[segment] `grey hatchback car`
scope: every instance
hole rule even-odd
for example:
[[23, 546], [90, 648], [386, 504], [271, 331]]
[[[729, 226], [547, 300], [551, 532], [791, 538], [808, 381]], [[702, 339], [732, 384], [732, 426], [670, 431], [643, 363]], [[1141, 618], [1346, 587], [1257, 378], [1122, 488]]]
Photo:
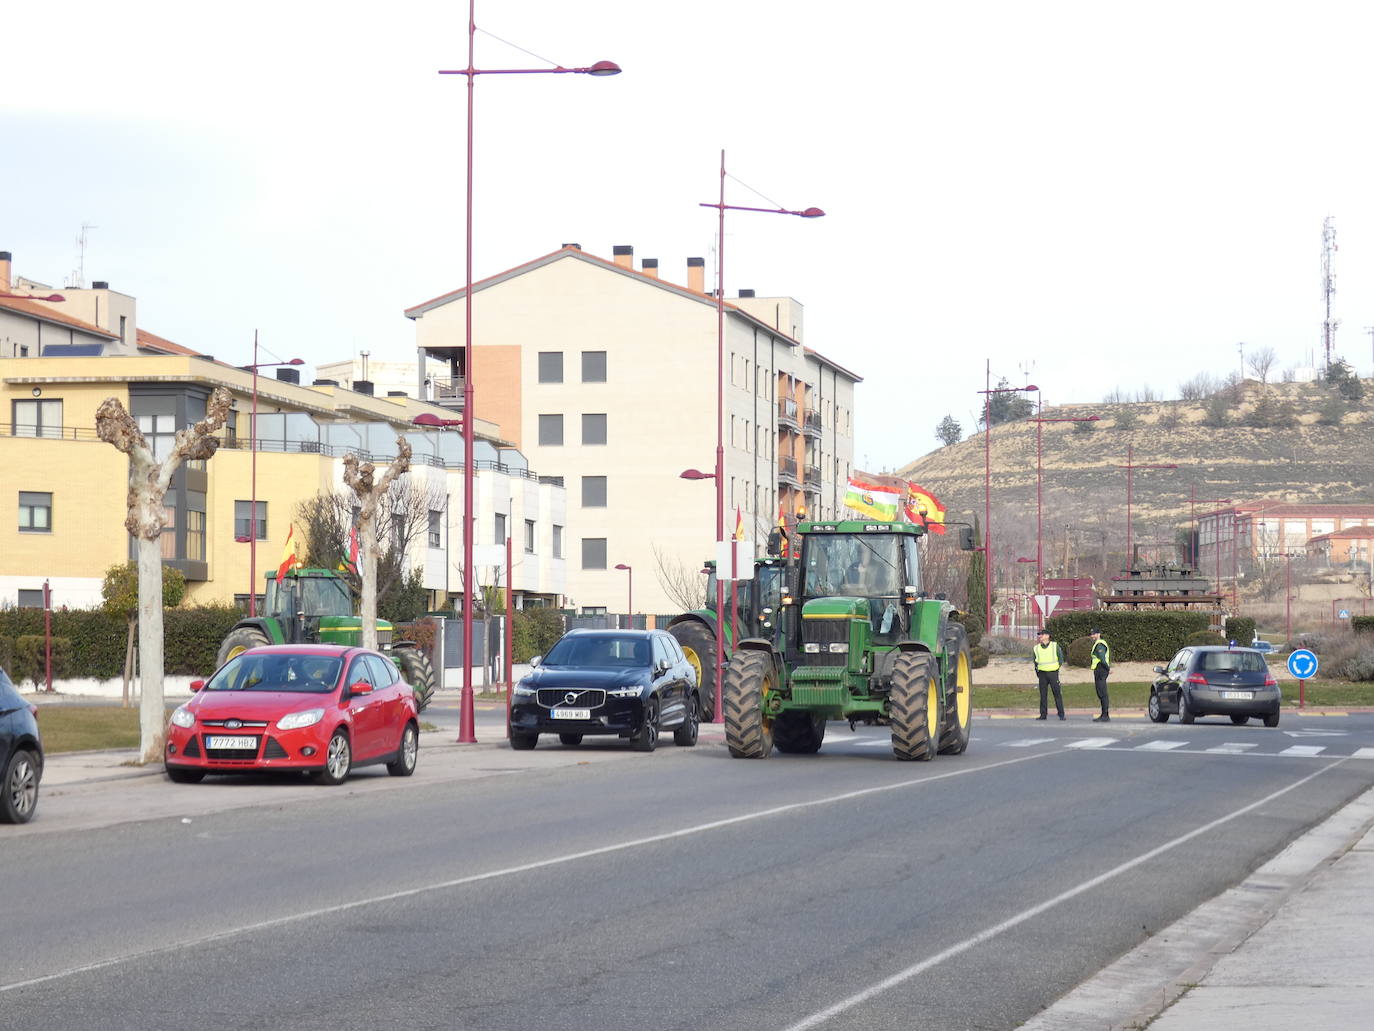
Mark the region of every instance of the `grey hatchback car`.
[[1191, 724], [1197, 716], [1226, 715], [1234, 725], [1243, 725], [1252, 717], [1262, 718], [1266, 727], [1277, 727], [1280, 719], [1281, 690], [1275, 677], [1270, 673], [1263, 654], [1255, 648], [1215, 646], [1196, 646], [1181, 649], [1166, 667], [1153, 667], [1157, 676], [1150, 689], [1148, 712], [1153, 722], [1164, 723], [1176, 712], [1182, 724]]

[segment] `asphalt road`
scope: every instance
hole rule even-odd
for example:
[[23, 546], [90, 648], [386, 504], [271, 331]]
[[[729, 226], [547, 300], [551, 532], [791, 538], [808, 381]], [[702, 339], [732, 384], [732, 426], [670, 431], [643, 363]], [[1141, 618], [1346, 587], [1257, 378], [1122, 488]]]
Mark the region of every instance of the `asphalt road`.
[[663, 744], [655, 755], [629, 755], [619, 743], [521, 753], [487, 749], [466, 778], [405, 781], [364, 770], [342, 789], [211, 781], [191, 788], [149, 778], [135, 790], [181, 800], [187, 814], [0, 838], [4, 869], [0, 962], [0, 1028], [305, 1028], [588, 1029], [1013, 1028], [1126, 951], [1242, 877], [1374, 781], [1374, 715], [1291, 719], [1277, 730], [1207, 720], [1193, 726], [980, 719], [968, 754], [924, 764], [895, 763], [881, 731], [832, 724], [820, 756], [731, 761], [715, 734], [690, 751]]

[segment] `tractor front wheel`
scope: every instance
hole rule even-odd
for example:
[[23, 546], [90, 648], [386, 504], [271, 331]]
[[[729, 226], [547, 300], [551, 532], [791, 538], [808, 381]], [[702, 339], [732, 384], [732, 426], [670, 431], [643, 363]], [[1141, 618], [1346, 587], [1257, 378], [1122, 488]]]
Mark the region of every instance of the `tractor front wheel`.
[[241, 626], [230, 631], [221, 644], [217, 654], [216, 669], [222, 666], [230, 659], [248, 649], [267, 645], [271, 643], [266, 634], [256, 627], [250, 626]]
[[899, 760], [929, 761], [934, 758], [940, 737], [941, 703], [934, 659], [926, 653], [903, 652], [894, 663], [889, 702], [893, 752]]
[[413, 690], [418, 711], [423, 711], [432, 699], [436, 686], [435, 674], [430, 660], [420, 649], [411, 647], [399, 647], [392, 650], [391, 655], [400, 669], [406, 682], [410, 684]]
[[715, 721], [715, 655], [716, 641], [714, 633], [704, 624], [696, 621], [687, 621], [670, 626], [669, 632], [677, 639], [685, 657], [696, 673], [701, 705], [701, 721], [708, 723]]
[[732, 757], [763, 759], [769, 757], [774, 746], [773, 722], [764, 712], [765, 699], [776, 688], [775, 673], [771, 656], [761, 651], [742, 651], [734, 656], [727, 669], [722, 688], [722, 704], [727, 746]]
[[779, 751], [790, 754], [813, 754], [819, 751], [825, 737], [826, 719], [820, 715], [798, 711], [781, 713], [773, 722], [773, 731], [774, 741]]
[[943, 730], [939, 738], [938, 753], [943, 754], [962, 754], [968, 747], [971, 723], [971, 659], [965, 636], [960, 632], [957, 643], [957, 649], [952, 648], [950, 654], [950, 671], [945, 685], [946, 695]]

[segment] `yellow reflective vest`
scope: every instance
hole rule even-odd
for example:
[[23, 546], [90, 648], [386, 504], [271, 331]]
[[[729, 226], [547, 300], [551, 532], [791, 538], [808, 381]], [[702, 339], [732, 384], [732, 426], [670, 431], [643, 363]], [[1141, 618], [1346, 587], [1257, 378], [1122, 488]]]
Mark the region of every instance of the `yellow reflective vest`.
[[1056, 671], [1060, 669], [1059, 645], [1053, 641], [1049, 644], [1043, 646], [1038, 643], [1033, 646], [1033, 654], [1035, 669], [1043, 671]]
[[1100, 637], [1093, 646], [1091, 657], [1090, 669], [1095, 670], [1099, 664], [1104, 664], [1110, 667], [1110, 647], [1106, 640]]

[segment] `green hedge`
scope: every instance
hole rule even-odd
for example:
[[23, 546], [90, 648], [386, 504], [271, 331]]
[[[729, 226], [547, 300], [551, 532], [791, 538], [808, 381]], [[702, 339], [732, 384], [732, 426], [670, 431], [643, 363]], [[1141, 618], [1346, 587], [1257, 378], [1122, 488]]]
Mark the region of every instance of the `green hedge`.
[[14, 651], [14, 642], [12, 638], [6, 636], [0, 635], [0, 669], [5, 670], [9, 674], [12, 668]]
[[1091, 650], [1094, 643], [1089, 635], [1073, 639], [1066, 649], [1066, 661], [1068, 665], [1083, 668], [1089, 668], [1091, 660]]
[[1208, 628], [1210, 615], [1204, 612], [1130, 611], [1070, 611], [1053, 616], [1045, 623], [1054, 641], [1072, 642], [1086, 636], [1093, 627], [1099, 627], [1111, 648], [1113, 663], [1130, 661], [1159, 662], [1166, 660], [1181, 648], [1188, 634]]
[[1374, 634], [1374, 616], [1366, 615], [1352, 616], [1350, 620], [1352, 631], [1357, 634]]
[[1211, 629], [1190, 633], [1184, 640], [1184, 645], [1189, 647], [1198, 646], [1216, 646], [1226, 643], [1226, 638]]
[[[26, 678], [40, 684], [46, 680], [46, 667], [45, 640], [42, 635], [24, 635], [17, 638], [14, 645], [11, 665], [6, 668], [12, 680], [16, 683]], [[66, 638], [54, 636], [51, 641], [52, 674], [55, 679], [65, 675], [69, 662], [72, 643]]]
[[512, 627], [512, 642], [513, 662], [526, 663], [534, 656], [546, 654], [564, 632], [563, 616], [557, 610], [549, 608], [530, 608], [516, 611], [513, 616]]
[[1225, 621], [1225, 628], [1224, 635], [1227, 642], [1234, 641], [1237, 646], [1249, 646], [1256, 636], [1257, 626], [1256, 622], [1253, 618], [1245, 617], [1228, 617]]

